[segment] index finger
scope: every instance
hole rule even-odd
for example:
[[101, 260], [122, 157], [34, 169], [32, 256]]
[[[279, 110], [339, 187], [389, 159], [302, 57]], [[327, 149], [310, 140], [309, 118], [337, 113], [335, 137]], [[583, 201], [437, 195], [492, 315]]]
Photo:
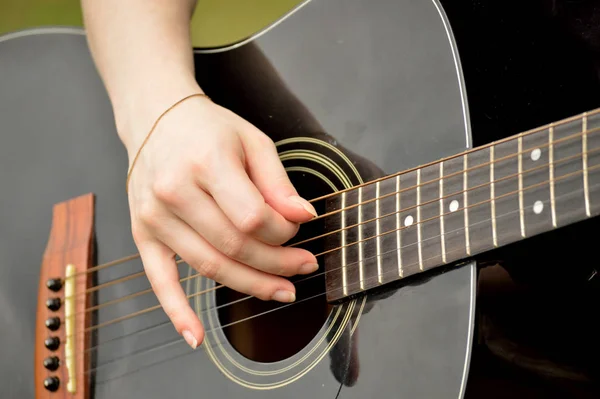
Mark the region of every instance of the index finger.
[[240, 159], [222, 158], [219, 162], [219, 179], [212, 181], [201, 181], [200, 185], [213, 197], [215, 201], [235, 226], [242, 232], [250, 235], [268, 244], [275, 245], [280, 245], [288, 241], [297, 233], [299, 225], [286, 219], [269, 205], [249, 177]]

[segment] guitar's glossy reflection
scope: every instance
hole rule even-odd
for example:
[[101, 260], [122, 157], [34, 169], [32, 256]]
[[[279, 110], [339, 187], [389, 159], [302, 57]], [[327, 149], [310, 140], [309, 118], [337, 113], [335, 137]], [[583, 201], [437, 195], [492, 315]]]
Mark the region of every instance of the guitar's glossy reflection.
[[[313, 1], [255, 42], [230, 52], [196, 55], [198, 78], [213, 100], [241, 114], [277, 141], [299, 136], [319, 138], [321, 143], [344, 149], [364, 180], [453, 154], [471, 145], [459, 69], [437, 2], [407, 2]], [[474, 269], [469, 266], [443, 273], [426, 283], [371, 295], [329, 309], [323, 301], [272, 319], [270, 333], [257, 334], [266, 322], [251, 328], [244, 322], [225, 335], [209, 336], [212, 344], [192, 353], [159, 310], [98, 330], [95, 398], [135, 397], [332, 398], [341, 392], [341, 397], [460, 397], [467, 373], [472, 330]], [[131, 237], [124, 181], [126, 154], [116, 135], [109, 102], [89, 56], [84, 37], [63, 31], [47, 31], [21, 35], [0, 42], [0, 117], [8, 133], [0, 139], [0, 186], [4, 187], [0, 212], [0, 257], [4, 323], [0, 327], [0, 335], [19, 345], [5, 345], [1, 363], [5, 377], [14, 382], [7, 397], [31, 397], [36, 381], [32, 376], [32, 339], [40, 256], [46, 243], [52, 204], [90, 191], [97, 195], [96, 227], [99, 264], [137, 252]], [[154, 295], [145, 295], [97, 311], [98, 324], [157, 304]], [[149, 288], [147, 279], [139, 278], [101, 290], [96, 297], [101, 303]], [[305, 192], [330, 190], [315, 184], [292, 154], [287, 161], [293, 178]], [[98, 284], [142, 270], [139, 259], [98, 273]], [[263, 339], [255, 348], [273, 347], [273, 354], [261, 349], [255, 354], [246, 342]], [[234, 314], [204, 313], [217, 324]], [[284, 344], [293, 326], [300, 332], [290, 347]], [[307, 142], [282, 144], [283, 152], [295, 145], [320, 145]], [[223, 303], [228, 299], [206, 296], [202, 300]], [[162, 343], [180, 339], [177, 343], [161, 347]], [[163, 323], [163, 327], [134, 333]], [[359, 177], [347, 171], [356, 185]]]

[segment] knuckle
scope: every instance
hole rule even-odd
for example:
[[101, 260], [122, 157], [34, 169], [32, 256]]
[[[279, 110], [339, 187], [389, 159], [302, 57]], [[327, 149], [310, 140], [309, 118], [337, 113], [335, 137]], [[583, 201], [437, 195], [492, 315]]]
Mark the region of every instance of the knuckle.
[[289, 230], [289, 231], [284, 228], [281, 228], [277, 230], [277, 234], [278, 235], [269, 237], [269, 243], [272, 245], [280, 246], [284, 244], [294, 237], [295, 235], [294, 230]]
[[168, 176], [161, 176], [155, 180], [152, 187], [152, 191], [154, 195], [159, 201], [170, 204], [176, 203], [179, 197], [179, 193], [180, 185], [175, 178], [172, 178]]
[[264, 214], [257, 206], [249, 211], [245, 215], [240, 222], [238, 227], [242, 232], [247, 234], [252, 233], [257, 231], [264, 226], [265, 222], [264, 218]]
[[144, 230], [138, 223], [133, 223], [131, 227], [132, 235], [132, 237], [135, 243], [138, 247], [145, 241], [146, 237]]
[[283, 233], [283, 238], [285, 240], [280, 243], [282, 244], [290, 240], [296, 236], [299, 231], [301, 225], [297, 224], [292, 224], [288, 226], [286, 233]]
[[286, 277], [290, 277], [295, 275], [296, 274], [294, 270], [290, 267], [280, 264], [279, 264], [277, 269], [275, 273], [273, 274], [275, 274]]
[[[140, 205], [138, 212], [138, 217], [142, 224], [149, 227], [155, 227], [158, 225], [159, 215], [159, 211], [157, 206], [150, 201], [147, 201]], [[136, 229], [139, 231], [141, 229]]]
[[228, 233], [222, 240], [221, 249], [224, 254], [231, 258], [239, 259], [243, 257], [246, 243], [246, 239], [242, 235], [235, 233]]
[[190, 166], [190, 170], [192, 174], [202, 185], [209, 186], [214, 185], [216, 180], [213, 176], [214, 172], [217, 168], [214, 159], [214, 155], [206, 154], [200, 154], [191, 162]]
[[198, 159], [191, 164], [191, 170], [195, 177], [196, 176], [197, 176], [201, 178], [206, 178], [207, 175], [209, 175], [211, 169], [209, 166], [210, 161], [209, 161], [207, 156], [200, 156]]
[[274, 149], [276, 148], [274, 143], [270, 137], [265, 134], [261, 132], [261, 133], [256, 135], [255, 138], [260, 147], [266, 149]]
[[290, 262], [289, 258], [285, 259], [284, 254], [287, 252], [283, 252], [274, 257], [274, 264], [272, 265], [271, 274], [287, 277], [290, 277], [296, 274], [295, 271], [297, 268]]
[[200, 261], [194, 262], [194, 268], [202, 275], [209, 279], [216, 281], [220, 280], [219, 275], [221, 268], [218, 262], [210, 260], [202, 260]]

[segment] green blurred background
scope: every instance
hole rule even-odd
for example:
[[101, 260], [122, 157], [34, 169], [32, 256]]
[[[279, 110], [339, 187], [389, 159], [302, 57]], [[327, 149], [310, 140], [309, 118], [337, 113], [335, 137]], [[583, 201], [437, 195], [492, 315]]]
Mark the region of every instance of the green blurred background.
[[[243, 39], [262, 29], [278, 19], [303, 1], [297, 0], [198, 0], [192, 23], [192, 38], [194, 47], [213, 47], [227, 45]], [[71, 26], [82, 27], [80, 0], [0, 0], [0, 35], [10, 32], [34, 27], [47, 26]]]

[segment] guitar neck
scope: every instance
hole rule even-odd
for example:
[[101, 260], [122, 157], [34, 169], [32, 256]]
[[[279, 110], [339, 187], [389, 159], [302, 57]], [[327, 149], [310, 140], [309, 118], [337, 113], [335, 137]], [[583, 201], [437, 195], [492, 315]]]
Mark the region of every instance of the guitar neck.
[[335, 219], [342, 231], [336, 243], [341, 249], [331, 253], [326, 263], [328, 300], [333, 301], [412, 275], [454, 262], [595, 216], [600, 212], [600, 110], [561, 121], [499, 141], [341, 193], [331, 200]]

